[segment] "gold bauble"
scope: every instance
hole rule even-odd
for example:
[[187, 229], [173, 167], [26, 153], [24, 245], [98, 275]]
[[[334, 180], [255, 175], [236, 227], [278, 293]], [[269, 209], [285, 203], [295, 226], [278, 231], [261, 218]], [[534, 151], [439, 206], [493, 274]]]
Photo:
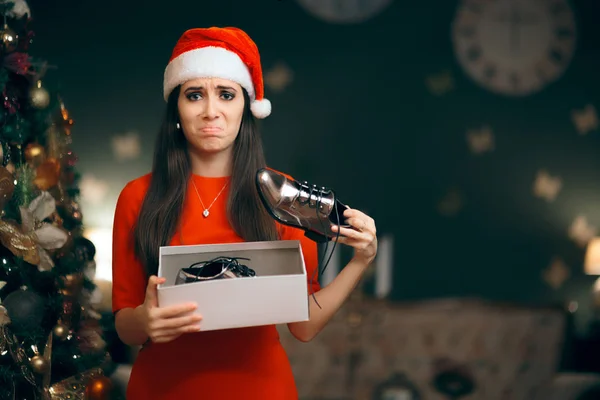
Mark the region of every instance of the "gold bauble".
[[55, 336], [61, 340], [62, 340], [66, 339], [69, 333], [69, 331], [67, 327], [63, 324], [59, 323], [54, 327], [53, 332], [54, 336]]
[[60, 290], [62, 295], [69, 296], [78, 296], [83, 287], [84, 278], [83, 273], [79, 272], [71, 274], [62, 277], [63, 283], [63, 289]]
[[30, 362], [33, 370], [38, 374], [42, 374], [47, 371], [49, 367], [49, 363], [42, 356], [38, 354], [31, 358]]
[[32, 166], [36, 167], [44, 161], [45, 157], [45, 150], [43, 146], [38, 143], [31, 143], [26, 146], [24, 153], [26, 161], [32, 165]]
[[38, 109], [44, 109], [49, 106], [50, 100], [50, 96], [48, 92], [42, 85], [41, 81], [39, 79], [35, 86], [30, 89], [29, 94], [30, 104], [31, 102], [32, 106]]
[[104, 376], [99, 376], [93, 378], [89, 380], [86, 386], [85, 395], [85, 400], [106, 400], [110, 399], [112, 388], [112, 382], [108, 377]]
[[18, 43], [18, 35], [10, 28], [5, 23], [3, 27], [0, 31], [0, 39], [2, 43], [3, 50], [8, 53], [12, 52], [17, 49]]
[[61, 166], [57, 160], [52, 158], [48, 158], [36, 168], [36, 176], [34, 179], [34, 183], [41, 191], [46, 191], [53, 187], [57, 184], [59, 179]]

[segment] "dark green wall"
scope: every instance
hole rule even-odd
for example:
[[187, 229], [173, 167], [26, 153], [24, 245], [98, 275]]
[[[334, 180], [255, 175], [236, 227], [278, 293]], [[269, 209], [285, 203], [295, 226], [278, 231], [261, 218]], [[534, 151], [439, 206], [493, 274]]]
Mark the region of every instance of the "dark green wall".
[[[270, 97], [277, 110], [265, 124], [269, 159], [277, 166], [320, 184], [333, 185], [343, 200], [374, 215], [381, 233], [391, 233], [396, 237], [394, 297], [399, 299], [454, 295], [483, 296], [496, 299], [531, 302], [585, 300], [590, 279], [580, 278], [583, 251], [568, 237], [568, 228], [577, 215], [584, 214], [592, 225], [600, 226], [600, 171], [598, 130], [579, 136], [571, 119], [571, 111], [590, 103], [600, 107], [600, 31], [595, 25], [600, 9], [584, 1], [575, 3], [579, 29], [577, 53], [563, 78], [540, 93], [526, 98], [502, 98], [480, 88], [465, 76], [455, 60], [450, 39], [450, 27], [456, 4], [452, 2], [423, 2], [420, 6], [395, 4], [380, 17], [360, 26], [342, 27], [304, 20], [295, 22], [296, 28], [305, 27], [301, 36], [283, 29], [276, 37], [263, 40], [274, 48], [263, 50], [267, 63], [281, 57], [294, 67], [296, 80], [284, 94]], [[563, 184], [561, 192], [551, 204], [534, 196], [531, 189], [539, 168], [561, 177]], [[495, 151], [478, 156], [471, 154], [465, 137], [467, 130], [489, 125], [495, 134]], [[542, 280], [542, 272], [554, 257], [562, 257], [574, 277], [556, 292]], [[426, 85], [426, 76], [448, 70], [454, 78], [454, 90], [443, 96], [432, 95]], [[455, 217], [440, 216], [435, 205], [452, 188], [460, 191], [465, 205]]]
[[[112, 0], [102, 4], [102, 18], [97, 18], [100, 6], [71, 1], [51, 6], [39, 3], [37, 51], [61, 67], [49, 77], [58, 81], [76, 122], [74, 144], [80, 158], [80, 168], [112, 183], [111, 200], [100, 206], [110, 210], [123, 184], [149, 169], [153, 140], [162, 110], [162, 73], [176, 39], [189, 26], [234, 25], [246, 29], [260, 46], [265, 70], [282, 60], [294, 70], [294, 81], [282, 94], [267, 90], [274, 112], [262, 125], [270, 165], [316, 184], [334, 187], [344, 201], [373, 215], [381, 232], [396, 236], [394, 298], [405, 299], [455, 295], [480, 296], [503, 300], [536, 302], [577, 300], [586, 303], [590, 279], [581, 276], [583, 250], [568, 239], [568, 228], [577, 215], [584, 214], [593, 225], [600, 226], [600, 131], [579, 136], [571, 120], [571, 110], [592, 103], [600, 110], [600, 8], [595, 0], [573, 1], [579, 28], [576, 54], [564, 77], [535, 96], [517, 99], [500, 97], [483, 90], [464, 75], [453, 55], [449, 32], [456, 5], [455, 1], [403, 2], [398, 0], [381, 15], [363, 24], [348, 26], [332, 25], [312, 17], [291, 0], [189, 2], [175, 1], [168, 7], [142, 9], [142, 2], [122, 4]], [[110, 156], [110, 134], [135, 130], [143, 134], [143, 158], [130, 164], [115, 163]], [[564, 187], [554, 202], [548, 203], [531, 194], [536, 171], [542, 168], [562, 178]], [[465, 132], [489, 124], [495, 135], [495, 151], [478, 156], [469, 153]], [[559, 290], [551, 289], [540, 277], [554, 256], [562, 257], [572, 270], [572, 278]], [[436, 209], [437, 201], [454, 187], [464, 196], [464, 206], [455, 217], [443, 217]], [[447, 70], [454, 79], [454, 90], [443, 96], [432, 95], [427, 88], [426, 77]]]

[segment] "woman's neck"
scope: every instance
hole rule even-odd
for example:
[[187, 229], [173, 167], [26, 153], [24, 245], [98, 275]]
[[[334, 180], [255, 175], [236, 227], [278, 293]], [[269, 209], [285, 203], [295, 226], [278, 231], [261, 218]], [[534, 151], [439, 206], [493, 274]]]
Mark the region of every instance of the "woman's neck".
[[191, 170], [194, 175], [205, 177], [223, 177], [230, 176], [232, 171], [232, 160], [231, 153], [224, 152], [208, 155], [201, 155], [190, 153]]

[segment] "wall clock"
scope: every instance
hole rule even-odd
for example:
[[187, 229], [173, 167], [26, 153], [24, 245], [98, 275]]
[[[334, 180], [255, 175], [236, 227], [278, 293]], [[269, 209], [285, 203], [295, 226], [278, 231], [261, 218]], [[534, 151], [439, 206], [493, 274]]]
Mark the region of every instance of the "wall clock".
[[393, 0], [297, 0], [298, 3], [311, 14], [323, 20], [333, 23], [350, 24], [363, 22], [375, 16], [381, 12], [391, 4]]
[[559, 78], [566, 70], [572, 59], [576, 42], [576, 25], [573, 12], [567, 0], [460, 0], [452, 27], [452, 39], [454, 51], [459, 64], [470, 78], [483, 87], [495, 93], [512, 96], [526, 96], [539, 91]]

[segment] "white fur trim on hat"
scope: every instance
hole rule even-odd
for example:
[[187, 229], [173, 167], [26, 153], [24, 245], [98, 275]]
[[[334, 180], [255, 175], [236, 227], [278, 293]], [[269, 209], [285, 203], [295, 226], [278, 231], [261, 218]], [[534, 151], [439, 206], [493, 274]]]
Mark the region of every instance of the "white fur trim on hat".
[[[173, 59], [167, 66], [164, 73], [164, 99], [167, 100], [172, 90], [179, 85], [189, 80], [198, 78], [207, 77], [220, 78], [230, 80], [240, 84], [247, 92], [252, 102], [255, 98], [255, 91], [250, 72], [245, 64], [237, 54], [220, 47], [209, 46], [185, 52]], [[265, 112], [261, 105], [261, 111]], [[268, 107], [270, 113], [270, 104]]]
[[261, 100], [256, 100], [252, 101], [250, 109], [252, 113], [256, 118], [261, 119], [268, 117], [271, 113], [271, 103], [268, 99], [264, 98]]

